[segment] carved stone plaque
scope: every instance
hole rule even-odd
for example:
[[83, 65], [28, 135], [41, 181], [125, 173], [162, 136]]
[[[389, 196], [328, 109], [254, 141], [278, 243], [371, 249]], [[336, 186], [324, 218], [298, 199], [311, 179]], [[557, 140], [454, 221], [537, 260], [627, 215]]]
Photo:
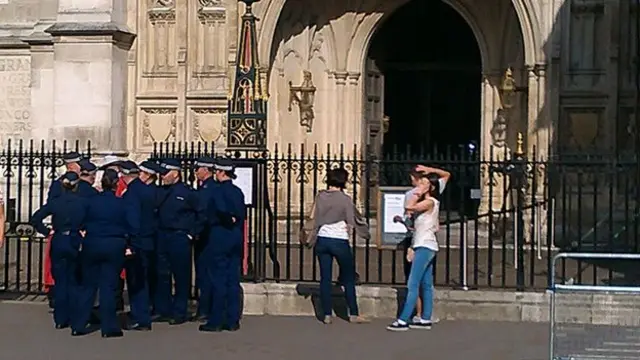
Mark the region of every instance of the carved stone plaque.
[[142, 111], [143, 120], [142, 125], [142, 146], [151, 146], [154, 142], [175, 141], [176, 137], [176, 108], [143, 108]]
[[30, 138], [31, 125], [31, 64], [29, 56], [7, 55], [9, 56], [0, 56], [0, 146], [4, 145], [9, 139]]
[[192, 119], [193, 141], [216, 142], [224, 141], [224, 136], [226, 132], [227, 113], [226, 109], [220, 108], [193, 108], [191, 112]]
[[582, 111], [578, 112], [569, 113], [570, 138], [570, 142], [575, 151], [589, 148], [596, 146], [596, 139], [598, 135], [599, 129], [600, 114], [595, 111]]

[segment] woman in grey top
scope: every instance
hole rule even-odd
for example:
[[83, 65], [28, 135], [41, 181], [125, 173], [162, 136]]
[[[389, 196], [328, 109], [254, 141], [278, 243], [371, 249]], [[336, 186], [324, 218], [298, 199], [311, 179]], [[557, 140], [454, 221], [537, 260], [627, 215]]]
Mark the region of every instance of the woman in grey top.
[[316, 237], [314, 252], [318, 259], [320, 270], [320, 297], [323, 311], [322, 318], [325, 324], [331, 323], [332, 307], [331, 299], [332, 287], [332, 269], [334, 257], [339, 264], [339, 277], [343, 285], [351, 322], [360, 323], [366, 320], [359, 315], [356, 297], [355, 286], [355, 267], [353, 254], [349, 242], [351, 229], [355, 229], [357, 236], [367, 239], [371, 238], [369, 229], [365, 220], [356, 209], [351, 198], [343, 192], [346, 186], [348, 175], [347, 171], [343, 169], [333, 169], [327, 172], [327, 181], [328, 189], [318, 193], [313, 211], [312, 236]]

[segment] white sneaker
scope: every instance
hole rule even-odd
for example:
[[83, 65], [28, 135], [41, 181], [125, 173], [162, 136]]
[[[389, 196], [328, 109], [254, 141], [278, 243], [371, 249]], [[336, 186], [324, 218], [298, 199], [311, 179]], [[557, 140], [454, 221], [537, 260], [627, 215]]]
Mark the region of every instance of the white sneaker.
[[387, 330], [396, 332], [405, 331], [409, 330], [409, 324], [399, 320], [396, 320], [391, 324], [387, 326]]
[[[419, 316], [414, 316], [412, 319], [412, 323], [416, 323], [421, 322], [421, 317]], [[440, 322], [440, 320], [438, 317], [432, 316], [431, 321], [432, 324], [436, 324]]]
[[408, 325], [412, 329], [418, 329], [427, 330], [431, 329], [432, 325], [432, 323], [431, 321], [419, 319], [417, 322], [415, 321]]

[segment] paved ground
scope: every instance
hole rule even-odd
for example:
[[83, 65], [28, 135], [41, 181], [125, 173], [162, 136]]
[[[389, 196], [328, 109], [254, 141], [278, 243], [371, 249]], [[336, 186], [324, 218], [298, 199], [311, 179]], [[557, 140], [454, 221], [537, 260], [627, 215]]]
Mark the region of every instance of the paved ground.
[[320, 324], [312, 318], [300, 317], [248, 317], [243, 320], [241, 332], [233, 333], [210, 334], [198, 333], [195, 324], [186, 324], [177, 328], [166, 325], [156, 325], [151, 333], [126, 333], [123, 339], [102, 339], [98, 333], [80, 338], [72, 338], [67, 330], [54, 330], [46, 306], [5, 302], [0, 304], [0, 358], [8, 360], [99, 360], [137, 360], [145, 358], [156, 360], [190, 359], [243, 360], [257, 359], [264, 360], [336, 360], [349, 359], [370, 360], [436, 359], [459, 360], [543, 360], [547, 352], [547, 328], [546, 324], [482, 322], [442, 322], [430, 331], [412, 331], [405, 333], [392, 333], [385, 330], [386, 321], [379, 321], [364, 325], [353, 325], [339, 320], [328, 326]]

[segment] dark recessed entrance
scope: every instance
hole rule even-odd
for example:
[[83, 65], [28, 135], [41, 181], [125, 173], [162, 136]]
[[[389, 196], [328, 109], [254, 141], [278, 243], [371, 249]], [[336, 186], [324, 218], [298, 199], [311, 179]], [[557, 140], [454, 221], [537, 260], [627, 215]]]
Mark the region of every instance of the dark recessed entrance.
[[396, 151], [406, 152], [407, 145], [412, 146], [410, 151], [415, 157], [424, 154], [434, 155], [434, 146], [436, 153], [445, 154], [448, 148], [455, 153], [467, 148], [470, 143], [479, 146], [481, 123], [481, 58], [477, 42], [469, 25], [453, 8], [439, 0], [413, 0], [396, 11], [379, 27], [371, 42], [366, 67], [370, 79], [372, 72], [380, 72], [379, 81], [367, 81], [366, 90], [369, 103], [372, 94], [383, 94], [382, 106], [373, 106], [367, 102], [366, 117], [381, 117], [385, 115], [389, 117], [388, 130], [383, 136], [383, 143], [379, 151], [384, 156], [390, 156]]

